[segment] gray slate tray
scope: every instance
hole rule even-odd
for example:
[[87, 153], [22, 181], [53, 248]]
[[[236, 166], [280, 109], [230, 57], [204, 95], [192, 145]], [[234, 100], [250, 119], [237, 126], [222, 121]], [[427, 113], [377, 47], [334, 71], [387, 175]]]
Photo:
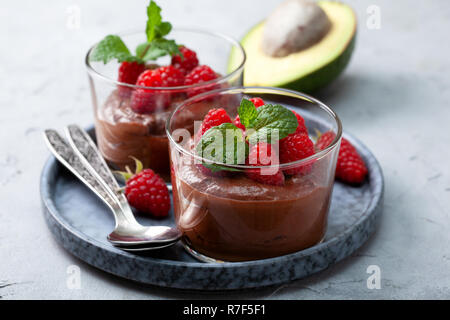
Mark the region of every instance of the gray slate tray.
[[[334, 187], [326, 237], [322, 243], [302, 251], [274, 258], [248, 262], [212, 264], [199, 262], [186, 253], [180, 244], [164, 250], [137, 255], [125, 252], [115, 248], [107, 242], [106, 237], [114, 227], [113, 217], [108, 208], [86, 187], [52, 157], [48, 159], [43, 169], [40, 184], [42, 207], [47, 224], [56, 239], [66, 250], [87, 263], [102, 270], [124, 278], [143, 283], [173, 288], [209, 290], [226, 290], [259, 287], [283, 283], [296, 279], [302, 278], [327, 268], [351, 254], [363, 244], [375, 230], [377, 220], [382, 210], [382, 202], [384, 186], [382, 171], [376, 159], [364, 145], [351, 135], [343, 135], [352, 142], [363, 157], [369, 169], [369, 179], [361, 187], [352, 187], [336, 182]], [[145, 225], [174, 224], [172, 211], [167, 219], [158, 220], [137, 216], [138, 221]]]

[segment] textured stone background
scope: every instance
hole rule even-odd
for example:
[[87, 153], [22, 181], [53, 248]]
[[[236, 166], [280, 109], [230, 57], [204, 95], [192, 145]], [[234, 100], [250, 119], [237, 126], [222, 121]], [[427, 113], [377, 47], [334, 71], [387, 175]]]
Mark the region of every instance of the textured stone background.
[[[41, 130], [51, 127], [58, 129], [73, 122], [86, 126], [93, 122], [86, 74], [83, 59], [88, 47], [106, 34], [144, 26], [146, 1], [111, 2], [107, 1], [48, 1], [2, 1], [0, 13], [0, 36], [3, 45], [0, 51], [1, 105], [0, 200], [0, 297], [5, 299], [34, 298], [85, 298], [122, 299], [197, 298], [352, 299], [450, 298], [450, 125], [450, 79], [448, 35], [450, 28], [450, 3], [443, 1], [346, 1], [354, 7], [359, 20], [357, 48], [349, 67], [340, 79], [317, 96], [334, 108], [341, 118], [346, 130], [358, 136], [375, 154], [383, 167], [386, 180], [385, 209], [378, 231], [364, 247], [351, 257], [320, 274], [282, 286], [241, 292], [208, 294], [176, 291], [138, 285], [100, 272], [77, 260], [60, 248], [46, 228], [41, 212], [38, 185], [40, 170], [48, 155], [41, 136]], [[238, 38], [270, 11], [278, 1], [243, 0], [211, 1], [203, 0], [179, 1], [160, 1], [165, 17], [178, 26], [196, 26], [226, 33]], [[368, 266], [374, 264], [381, 268], [381, 290], [368, 290], [366, 284]], [[375, 4], [381, 9], [381, 30], [371, 30], [366, 27], [368, 6]], [[81, 290], [67, 289], [67, 267], [75, 264], [81, 268]], [[80, 9], [80, 29], [67, 28], [69, 14]]]

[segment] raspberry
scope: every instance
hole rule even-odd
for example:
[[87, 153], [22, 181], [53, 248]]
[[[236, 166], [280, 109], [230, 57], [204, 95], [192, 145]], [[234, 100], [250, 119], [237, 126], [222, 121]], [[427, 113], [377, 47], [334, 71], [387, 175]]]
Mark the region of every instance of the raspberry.
[[135, 175], [127, 181], [125, 189], [125, 194], [128, 200], [129, 204], [141, 212], [151, 214], [157, 217], [163, 217], [167, 216], [170, 208], [170, 199], [168, 189], [163, 179], [150, 169], [145, 169]]
[[[355, 147], [346, 139], [342, 138], [337, 161], [336, 170], [336, 177], [344, 182], [352, 184], [359, 184], [363, 182], [368, 171], [363, 160], [358, 153]], [[336, 135], [330, 131], [321, 135], [318, 140], [316, 144], [316, 149], [322, 150], [329, 146], [334, 139]]]
[[[231, 123], [231, 120], [229, 116], [223, 108], [217, 109], [210, 109], [206, 116], [205, 116], [200, 129], [197, 134], [196, 141], [200, 140], [201, 136], [209, 129], [213, 127], [217, 126], [223, 123]], [[223, 171], [224, 170], [213, 172], [208, 168], [207, 168], [201, 164], [196, 165], [200, 171], [205, 175], [213, 177], [223, 177], [227, 176], [227, 172]]]
[[[213, 127], [217, 126], [223, 123], [231, 123], [231, 120], [229, 116], [223, 108], [217, 109], [210, 109], [206, 116], [205, 116], [200, 129], [197, 134], [196, 141], [200, 140], [201, 136], [209, 129]], [[205, 175], [213, 177], [224, 177], [228, 175], [224, 170], [213, 172], [208, 168], [207, 168], [201, 164], [196, 165], [200, 171]]]
[[342, 181], [354, 184], [359, 184], [363, 182], [368, 171], [366, 167], [364, 162], [353, 146], [344, 138], [341, 143], [337, 164], [336, 173], [337, 178], [341, 179]]
[[[272, 149], [272, 145], [264, 142], [260, 142], [257, 144], [252, 146], [250, 150], [248, 159], [248, 163], [253, 166], [274, 165], [278, 163], [278, 155], [274, 154], [276, 152]], [[265, 172], [260, 168], [255, 169], [247, 169], [246, 172], [247, 177], [253, 180], [264, 184], [275, 185], [284, 185], [285, 178], [281, 170], [274, 168], [266, 169], [269, 170], [277, 170], [274, 172]], [[275, 163], [273, 163], [275, 159]]]
[[297, 113], [294, 111], [292, 111], [296, 117], [298, 122], [298, 126], [294, 134], [301, 133], [308, 134], [307, 128], [306, 127], [305, 122], [302, 116], [301, 116]]
[[233, 124], [237, 127], [244, 131], [245, 131], [245, 126], [240, 122], [240, 118], [238, 114], [233, 121]]
[[[170, 104], [170, 95], [168, 92], [164, 92], [160, 90], [139, 88], [134, 91], [131, 98], [131, 108], [134, 112], [142, 114], [149, 113], [164, 109]], [[145, 70], [137, 79], [136, 85], [148, 87], [163, 87], [169, 83], [169, 77], [165, 74], [163, 78], [161, 69]]]
[[200, 131], [202, 135], [209, 129], [213, 127], [217, 126], [223, 123], [230, 123], [232, 122], [229, 116], [223, 108], [218, 108], [220, 109], [211, 109], [204, 118], [203, 122], [202, 123]]
[[258, 97], [254, 97], [249, 99], [255, 106], [257, 108], [264, 105], [265, 103], [262, 99]]
[[[308, 135], [304, 133], [295, 133], [297, 134], [292, 134], [283, 139], [280, 140], [280, 159], [281, 163], [288, 163], [306, 158], [314, 154], [314, 145]], [[283, 170], [285, 173], [290, 175], [301, 174], [305, 174], [309, 172], [312, 164], [302, 164], [295, 167]]]
[[[204, 65], [200, 65], [196, 67], [190, 72], [186, 75], [184, 83], [186, 85], [191, 85], [198, 84], [211, 81], [218, 77], [216, 73], [208, 66]], [[191, 97], [199, 94], [205, 92], [218, 88], [217, 84], [209, 84], [207, 85], [197, 88], [188, 89], [187, 94], [190, 98]]]
[[212, 170], [206, 167], [201, 164], [198, 164], [197, 167], [201, 173], [202, 171], [202, 173], [207, 176], [219, 178], [222, 178], [227, 176], [227, 172], [223, 170], [213, 172]]
[[199, 61], [195, 52], [185, 47], [180, 47], [180, 51], [183, 55], [183, 58], [179, 55], [173, 56], [171, 61], [171, 65], [176, 68], [178, 69], [185, 75], [187, 74], [198, 65]]
[[144, 213], [150, 214], [156, 217], [163, 217], [167, 216], [170, 209], [170, 198], [168, 189], [163, 179], [152, 170], [150, 169], [146, 169], [142, 170], [142, 163], [137, 159], [132, 157], [136, 163], [136, 172], [133, 174], [130, 169], [126, 166], [127, 172], [115, 172], [125, 177], [126, 184], [124, 192], [129, 204], [138, 210]]
[[321, 134], [320, 135], [317, 141], [315, 146], [317, 150], [322, 150], [329, 146], [335, 138], [335, 134], [331, 131], [328, 131], [328, 132]]
[[[263, 100], [264, 99], [262, 99], [258, 97], [254, 97], [254, 98], [249, 99], [255, 106], [257, 108], [265, 104]], [[239, 115], [237, 115], [234, 120], [233, 122], [235, 125], [236, 126], [242, 130], [245, 130], [244, 124], [243, 126], [240, 121]]]
[[161, 75], [162, 81], [162, 85], [163, 87], [167, 87], [182, 86], [184, 83], [184, 74], [178, 69], [170, 65], [168, 66], [161, 67], [157, 69]]
[[[129, 84], [135, 84], [139, 76], [145, 69], [145, 65], [135, 62], [125, 62], [127, 61], [121, 63], [118, 73], [118, 81]], [[119, 94], [122, 96], [127, 97], [132, 93], [132, 88], [124, 86], [119, 86]]]

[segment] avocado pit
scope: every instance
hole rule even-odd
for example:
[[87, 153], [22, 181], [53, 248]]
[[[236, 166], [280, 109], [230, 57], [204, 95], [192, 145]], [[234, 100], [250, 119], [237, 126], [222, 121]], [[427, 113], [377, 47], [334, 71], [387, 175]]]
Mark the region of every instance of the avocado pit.
[[314, 2], [306, 0], [288, 0], [280, 4], [270, 16], [266, 19], [261, 45], [261, 49], [266, 55], [274, 57], [283, 57], [295, 52], [303, 50], [317, 43], [327, 34], [331, 27], [331, 22], [322, 8]]

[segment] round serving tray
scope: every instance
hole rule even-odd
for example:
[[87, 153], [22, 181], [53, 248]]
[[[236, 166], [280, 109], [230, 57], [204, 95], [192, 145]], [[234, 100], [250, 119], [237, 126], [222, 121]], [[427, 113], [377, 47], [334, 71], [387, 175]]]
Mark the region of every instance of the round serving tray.
[[[350, 255], [364, 243], [375, 229], [377, 220], [382, 210], [382, 202], [384, 186], [382, 171], [375, 157], [360, 141], [348, 134], [343, 135], [355, 145], [365, 161], [369, 170], [368, 180], [361, 186], [353, 187], [335, 181], [328, 223], [328, 229], [323, 242], [305, 250], [279, 257], [248, 262], [202, 263], [191, 257], [180, 244], [162, 250], [140, 254], [127, 253], [114, 247], [105, 238], [114, 228], [113, 218], [107, 207], [86, 187], [80, 182], [53, 157], [49, 158], [43, 169], [40, 184], [42, 207], [47, 225], [59, 243], [72, 254], [91, 265], [102, 270], [124, 278], [143, 283], [172, 288], [209, 290], [223, 290], [251, 288], [278, 284], [305, 277], [322, 270]], [[172, 211], [167, 219], [158, 220], [137, 215], [137, 220], [145, 225], [175, 225]]]

